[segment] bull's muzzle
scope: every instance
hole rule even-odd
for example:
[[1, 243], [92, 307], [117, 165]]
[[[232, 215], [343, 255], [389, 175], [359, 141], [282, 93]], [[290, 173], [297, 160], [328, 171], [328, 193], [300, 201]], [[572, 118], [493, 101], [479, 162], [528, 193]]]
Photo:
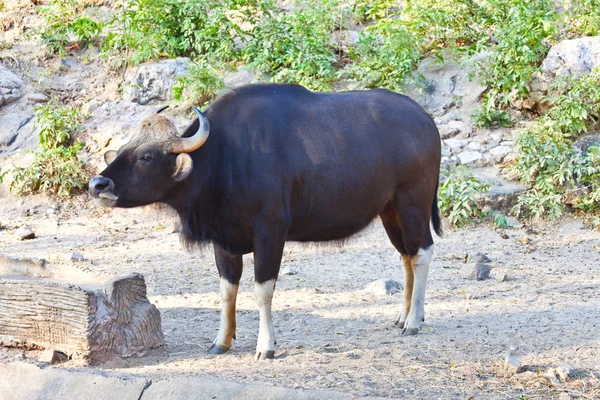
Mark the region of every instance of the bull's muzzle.
[[114, 187], [114, 183], [111, 179], [101, 176], [96, 176], [91, 179], [89, 183], [89, 191], [92, 196], [96, 198], [100, 198], [109, 200], [114, 202], [114, 201], [118, 200], [118, 196], [115, 195], [113, 191]]

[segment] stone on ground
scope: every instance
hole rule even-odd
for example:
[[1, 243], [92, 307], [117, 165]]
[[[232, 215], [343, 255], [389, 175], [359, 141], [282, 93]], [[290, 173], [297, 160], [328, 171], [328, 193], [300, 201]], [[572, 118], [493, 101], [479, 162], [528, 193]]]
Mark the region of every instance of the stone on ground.
[[365, 290], [367, 292], [377, 296], [384, 296], [393, 295], [399, 292], [403, 289], [402, 285], [398, 282], [394, 280], [388, 279], [379, 279], [368, 284]]
[[522, 368], [521, 362], [516, 357], [509, 355], [508, 355], [505, 360], [504, 367], [504, 372], [508, 375], [513, 375], [518, 373], [521, 372]]
[[27, 226], [22, 226], [15, 231], [15, 234], [19, 241], [20, 240], [27, 240], [35, 238], [35, 234], [31, 228]]
[[464, 269], [464, 274], [466, 279], [473, 280], [485, 280], [490, 278], [490, 274], [491, 268], [488, 264], [482, 263], [471, 263], [466, 265]]

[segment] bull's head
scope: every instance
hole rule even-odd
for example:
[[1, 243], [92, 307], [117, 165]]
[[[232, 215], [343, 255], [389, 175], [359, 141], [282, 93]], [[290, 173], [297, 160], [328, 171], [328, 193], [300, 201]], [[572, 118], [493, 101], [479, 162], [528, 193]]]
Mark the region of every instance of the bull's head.
[[108, 167], [97, 176], [91, 179], [89, 183], [89, 191], [92, 196], [101, 200], [104, 206], [132, 207], [150, 204], [161, 200], [169, 190], [189, 176], [193, 168], [193, 162], [191, 157], [188, 153], [197, 149], [203, 145], [209, 136], [209, 122], [205, 115], [197, 109], [193, 108], [199, 117], [199, 129], [192, 137], [186, 138], [180, 137], [174, 124], [167, 117], [158, 114], [167, 107], [163, 107], [154, 114], [141, 121], [138, 132], [129, 143], [120, 148], [118, 152], [113, 150], [105, 152], [104, 157]]

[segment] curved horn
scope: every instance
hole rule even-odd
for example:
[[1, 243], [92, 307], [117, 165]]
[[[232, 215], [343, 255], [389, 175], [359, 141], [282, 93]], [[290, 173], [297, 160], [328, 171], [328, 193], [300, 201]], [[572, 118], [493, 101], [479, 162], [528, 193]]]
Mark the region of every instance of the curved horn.
[[165, 106], [163, 106], [159, 108], [155, 111], [155, 114], [159, 114], [166, 109], [170, 107], [167, 105]]
[[193, 110], [198, 114], [199, 120], [199, 127], [196, 133], [192, 137], [186, 138], [180, 138], [179, 141], [174, 144], [170, 152], [177, 153], [188, 153], [193, 151], [197, 149], [203, 145], [206, 141], [209, 135], [210, 131], [210, 126], [209, 122], [207, 118], [198, 108], [192, 107]]

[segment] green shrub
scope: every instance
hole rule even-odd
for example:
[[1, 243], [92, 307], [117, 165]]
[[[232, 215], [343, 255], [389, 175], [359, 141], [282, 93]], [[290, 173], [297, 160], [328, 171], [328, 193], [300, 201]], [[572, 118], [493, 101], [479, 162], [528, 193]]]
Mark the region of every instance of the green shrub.
[[236, 38], [243, 39], [251, 33], [240, 26], [247, 25], [252, 26], [258, 21], [260, 16], [268, 11], [273, 4], [268, 0], [261, 1], [251, 0], [129, 0], [122, 4], [110, 25], [112, 30], [107, 36], [104, 48], [107, 53], [111, 50], [132, 50], [131, 61], [137, 63], [161, 57], [194, 56], [210, 54], [211, 58], [226, 61], [239, 59], [240, 51], [235, 41]]
[[463, 226], [475, 219], [483, 216], [481, 207], [477, 196], [489, 189], [489, 183], [479, 181], [465, 166], [458, 166], [449, 171], [442, 171], [442, 178], [443, 182], [438, 190], [440, 212], [445, 216], [447, 216], [450, 223], [455, 226]]
[[85, 47], [97, 39], [103, 28], [102, 23], [93, 20], [87, 17], [77, 17], [81, 12], [81, 8], [76, 0], [51, 0], [47, 6], [40, 7], [39, 10], [45, 21], [43, 28], [38, 31], [42, 42], [47, 46], [49, 53], [65, 54], [65, 47], [72, 43], [71, 37], [76, 37], [76, 42]]
[[506, 111], [502, 111], [493, 109], [488, 109], [485, 107], [476, 110], [472, 113], [471, 118], [475, 126], [482, 128], [498, 127], [499, 126], [506, 127], [510, 127], [512, 126], [510, 113]]
[[351, 54], [354, 64], [348, 67], [344, 72], [345, 76], [359, 81], [366, 87], [374, 87], [385, 88], [396, 91], [402, 91], [406, 83], [413, 80], [413, 73], [422, 57], [420, 39], [414, 36], [407, 31], [400, 20], [383, 19], [368, 27], [360, 34], [360, 38], [355, 48], [351, 49]]
[[356, 0], [351, 3], [352, 12], [357, 20], [364, 23], [387, 17], [395, 12], [398, 5], [397, 1], [389, 0]]
[[596, 36], [600, 35], [600, 0], [573, 0], [569, 3], [565, 2], [566, 12], [561, 14], [561, 21], [565, 31], [564, 36], [567, 38], [575, 38], [585, 36]]
[[199, 105], [204, 105], [216, 97], [217, 91], [223, 87], [223, 81], [213, 64], [204, 58], [200, 58], [188, 64], [186, 74], [177, 78], [178, 82], [173, 88], [173, 92], [175, 100], [180, 101], [185, 99]]
[[320, 4], [316, 2], [308, 2], [301, 8], [295, 11], [263, 19], [257, 26], [243, 53], [244, 60], [262, 72], [271, 75], [271, 81], [278, 82], [291, 82], [300, 84], [315, 90], [328, 90], [335, 77], [335, 68], [336, 58], [331, 48], [331, 33], [334, 28], [334, 21], [331, 9], [334, 5], [327, 2]]
[[17, 167], [12, 171], [13, 179], [10, 185], [10, 190], [15, 190], [20, 194], [30, 194], [38, 192], [44, 192], [65, 197], [69, 196], [73, 193], [86, 187], [88, 179], [84, 163], [79, 159], [78, 154], [82, 147], [81, 142], [69, 147], [60, 146], [56, 148], [44, 149], [35, 155], [33, 163], [26, 167], [21, 168]]
[[488, 40], [488, 36], [483, 23], [485, 21], [484, 10], [478, 3], [472, 0], [448, 0], [444, 1], [434, 0], [407, 0], [405, 8], [401, 13], [400, 18], [405, 29], [414, 36], [422, 39], [422, 52], [426, 54], [431, 53], [437, 54], [440, 49], [449, 48], [459, 51], [467, 51], [471, 53], [482, 49]]
[[486, 4], [488, 12], [487, 22], [494, 31], [494, 36], [498, 43], [494, 48], [494, 52], [489, 61], [480, 64], [479, 71], [483, 84], [489, 88], [484, 97], [484, 106], [489, 109], [494, 109], [511, 105], [514, 100], [522, 98], [528, 94], [528, 87], [534, 72], [538, 71], [539, 65], [549, 50], [549, 41], [556, 33], [556, 15], [553, 0], [538, 0], [534, 1], [520, 0], [488, 0]]
[[77, 156], [82, 147], [82, 143], [73, 143], [75, 133], [78, 127], [81, 116], [79, 110], [58, 105], [53, 101], [36, 108], [36, 126], [40, 128], [40, 151], [35, 154], [34, 162], [25, 167], [17, 167], [9, 171], [4, 171], [2, 178], [10, 172], [12, 179], [9, 190], [15, 190], [20, 194], [29, 194], [37, 192], [45, 192], [61, 196], [68, 196], [78, 190], [85, 188], [88, 180], [83, 161]]

